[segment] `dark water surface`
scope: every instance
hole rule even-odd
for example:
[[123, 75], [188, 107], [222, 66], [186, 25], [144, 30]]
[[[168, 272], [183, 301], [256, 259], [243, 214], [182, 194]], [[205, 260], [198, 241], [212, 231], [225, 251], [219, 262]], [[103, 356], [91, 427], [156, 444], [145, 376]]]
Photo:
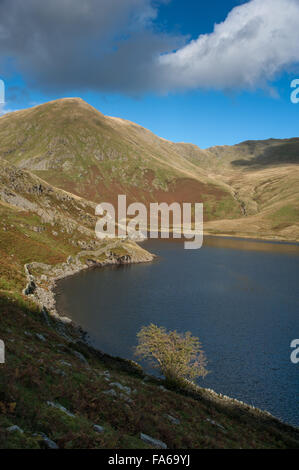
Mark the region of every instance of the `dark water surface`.
[[180, 331], [190, 331], [201, 340], [209, 362], [208, 367], [211, 373], [199, 384], [266, 410], [287, 422], [299, 426], [299, 366], [290, 362], [290, 342], [299, 337], [299, 246], [240, 240], [208, 238], [201, 250], [184, 250], [182, 243], [171, 241], [147, 241], [143, 246], [160, 257], [154, 263], [125, 266], [115, 266], [85, 271], [60, 282], [57, 291], [57, 307], [88, 331], [92, 344], [107, 353], [133, 359], [133, 348], [136, 344], [136, 334], [142, 326], [151, 323]]

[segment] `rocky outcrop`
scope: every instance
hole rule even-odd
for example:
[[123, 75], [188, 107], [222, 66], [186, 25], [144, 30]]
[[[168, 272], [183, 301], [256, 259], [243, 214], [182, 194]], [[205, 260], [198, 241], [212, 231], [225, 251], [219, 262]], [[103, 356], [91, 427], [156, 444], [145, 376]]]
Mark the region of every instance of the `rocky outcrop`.
[[23, 293], [31, 297], [40, 307], [46, 322], [49, 323], [49, 315], [58, 319], [65, 324], [70, 323], [71, 319], [61, 316], [56, 309], [55, 293], [54, 293], [57, 282], [62, 279], [73, 275], [83, 270], [89, 269], [92, 267], [103, 267], [109, 265], [119, 265], [149, 262], [153, 260], [154, 256], [132, 241], [126, 240], [111, 240], [102, 244], [97, 250], [86, 250], [82, 251], [75, 256], [69, 256], [65, 263], [58, 264], [53, 266], [42, 263], [33, 262], [24, 266], [25, 273], [28, 281]]
[[152, 438], [152, 437], [147, 435], [143, 433], [140, 433], [140, 436], [141, 440], [155, 448], [162, 449], [167, 449], [167, 445], [163, 442], [157, 439]]

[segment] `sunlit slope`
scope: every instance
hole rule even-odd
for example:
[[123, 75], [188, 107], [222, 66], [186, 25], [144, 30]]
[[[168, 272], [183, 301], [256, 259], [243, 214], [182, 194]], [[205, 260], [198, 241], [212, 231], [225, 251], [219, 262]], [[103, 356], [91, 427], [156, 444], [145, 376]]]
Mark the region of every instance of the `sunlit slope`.
[[63, 99], [23, 111], [12, 113], [0, 118], [0, 153], [1, 157], [24, 169], [30, 170], [52, 184], [93, 201], [115, 201], [118, 194], [126, 194], [129, 200], [147, 202], [154, 201], [205, 202], [207, 219], [239, 216], [241, 212], [239, 203], [233, 197], [229, 188], [205, 169], [187, 159], [180, 153], [175, 144], [159, 138], [147, 130], [130, 122], [105, 116], [80, 99]]
[[46, 263], [48, 265], [58, 265], [65, 262], [69, 257], [73, 259], [67, 264], [74, 269], [80, 266], [80, 262], [90, 264], [103, 262], [113, 254], [116, 258], [129, 255], [132, 260], [140, 260], [147, 256], [141, 247], [130, 241], [98, 240], [95, 233], [96, 218], [95, 213], [96, 204], [57, 188], [25, 170], [20, 169], [0, 159], [0, 291], [13, 291], [17, 289], [21, 292], [26, 282], [24, 264], [34, 262]]
[[193, 144], [171, 142], [158, 137], [143, 127], [126, 120], [105, 116], [81, 99], [71, 98], [55, 101], [22, 111], [11, 113], [0, 118], [0, 156], [20, 168], [28, 170], [55, 186], [94, 202], [106, 201], [115, 203], [118, 194], [127, 194], [128, 202], [139, 201], [147, 204], [153, 201], [177, 202], [203, 202], [207, 233], [224, 234], [293, 240], [299, 240], [299, 138], [278, 140], [248, 141], [232, 146], [218, 146], [204, 150]]
[[[289, 240], [299, 240], [299, 138], [280, 140], [271, 139], [263, 141], [248, 141], [232, 147], [216, 147], [208, 150], [211, 154], [215, 154], [218, 164], [213, 173], [232, 188], [235, 198], [241, 202], [244, 216], [231, 223], [225, 220], [221, 225], [221, 233], [238, 234], [244, 236], [257, 236], [267, 238], [279, 238]], [[207, 229], [216, 227], [212, 224], [208, 224]]]

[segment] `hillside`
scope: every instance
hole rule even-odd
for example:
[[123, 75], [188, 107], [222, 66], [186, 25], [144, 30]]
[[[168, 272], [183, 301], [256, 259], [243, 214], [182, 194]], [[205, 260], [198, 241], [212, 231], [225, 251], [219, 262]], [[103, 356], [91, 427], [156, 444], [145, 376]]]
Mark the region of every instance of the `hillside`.
[[[165, 384], [145, 375], [139, 366], [129, 361], [110, 357], [89, 347], [82, 339], [82, 332], [66, 318], [57, 315], [53, 293], [55, 280], [93, 266], [151, 261], [154, 257], [133, 242], [116, 240], [100, 241], [94, 237], [96, 198], [87, 199], [82, 196], [89, 187], [94, 176], [86, 148], [83, 159], [76, 151], [77, 133], [70, 134], [74, 123], [63, 128], [61, 121], [46, 124], [43, 119], [29, 122], [28, 117], [37, 112], [48, 113], [48, 105], [0, 117], [1, 151], [0, 168], [0, 337], [5, 343], [6, 364], [0, 364], [0, 448], [154, 448], [152, 444], [141, 439], [141, 433], [161, 441], [170, 449], [189, 448], [299, 448], [299, 431], [284, 424], [266, 413], [203, 388], [190, 386], [187, 390], [165, 388]], [[221, 166], [221, 172], [207, 171], [202, 163], [190, 163], [189, 147], [162, 141], [159, 157], [152, 155], [160, 140], [147, 131], [132, 124], [104, 117], [84, 103], [79, 103], [79, 108], [94, 114], [95, 126], [101, 121], [105, 138], [109, 142], [108, 135], [119, 144], [130, 139], [147, 149], [143, 160], [143, 152], [133, 154], [156, 174], [145, 189], [137, 188], [149, 200], [159, 194], [171, 198], [177, 195], [175, 189], [181, 188], [182, 198], [206, 197], [210, 202], [210, 215], [219, 230], [219, 215], [240, 216], [242, 204], [230, 195], [242, 180], [249, 186], [259, 178], [262, 183], [269, 176], [268, 169], [238, 169], [230, 186], [228, 182], [232, 176], [229, 162]], [[97, 189], [113, 199], [115, 188], [108, 177], [113, 160], [97, 161], [102, 172]], [[267, 198], [267, 188], [263, 190], [261, 204], [280, 204], [282, 173], [276, 166], [272, 168], [271, 190], [277, 184], [277, 193]], [[294, 198], [292, 208], [296, 207], [296, 171], [285, 168], [285, 198]], [[130, 191], [132, 200], [139, 194], [123, 176], [121, 189]], [[81, 167], [84, 183], [78, 182], [75, 171]], [[54, 138], [54, 150], [46, 155], [44, 151]], [[54, 103], [54, 108], [71, 104], [74, 113], [73, 102]], [[165, 183], [168, 174], [173, 178], [163, 190], [159, 185]], [[119, 126], [124, 126], [124, 138], [118, 132]], [[239, 219], [227, 219], [227, 223], [238, 223]], [[66, 137], [65, 146], [61, 145], [62, 136]], [[198, 160], [204, 151], [198, 149]], [[176, 163], [172, 167], [172, 154]]]
[[[42, 315], [38, 309], [27, 300], [17, 299], [14, 295], [1, 293], [0, 298], [1, 317], [0, 336], [5, 340], [7, 363], [0, 366], [0, 449], [33, 448], [50, 448], [149, 449], [155, 447], [141, 439], [141, 433], [163, 442], [169, 449], [262, 448], [284, 449], [299, 448], [299, 431], [283, 424], [266, 413], [200, 388], [186, 392], [167, 389], [160, 383], [144, 375], [137, 366], [127, 361], [113, 358], [91, 349], [79, 340], [77, 332], [68, 325], [63, 326], [55, 319]], [[17, 430], [11, 430], [11, 426], [18, 426]]]
[[102, 201], [115, 202], [117, 194], [127, 194], [128, 202], [137, 201], [148, 203], [152, 201], [181, 202], [191, 202], [198, 198], [206, 203], [206, 219], [215, 219], [236, 217], [241, 214], [239, 203], [234, 199], [229, 188], [221, 182], [217, 181], [204, 169], [181, 156], [175, 145], [157, 137], [145, 129], [130, 122], [105, 116], [80, 99], [66, 99], [56, 101], [30, 109], [6, 115], [0, 118], [0, 156], [19, 167], [33, 172], [51, 184], [98, 203]]
[[0, 157], [22, 169], [28, 170], [53, 185], [91, 201], [98, 203], [102, 201], [115, 202], [118, 194], [127, 194], [128, 202], [139, 201], [147, 204], [153, 201], [168, 202], [204, 202], [205, 234], [242, 236], [295, 241], [299, 239], [299, 139], [249, 141], [233, 146], [219, 146], [203, 150], [192, 144], [172, 143], [129, 121], [104, 115], [80, 99], [70, 98], [55, 101], [22, 111], [11, 113], [0, 118]]
[[150, 261], [153, 257], [132, 242], [114, 240], [99, 242], [94, 237], [93, 203], [51, 186], [36, 176], [0, 161], [0, 254], [1, 258], [0, 277], [0, 337], [5, 343], [6, 364], [0, 364], [0, 449], [36, 448], [103, 448], [150, 449], [156, 446], [141, 439], [141, 433], [162, 441], [169, 449], [191, 448], [297, 448], [299, 444], [299, 432], [267, 414], [246, 405], [198, 387], [190, 387], [189, 391], [166, 389], [163, 383], [145, 375], [139, 366], [129, 361], [110, 357], [91, 348], [83, 342], [81, 332], [68, 319], [57, 316], [51, 301], [52, 280], [96, 264], [101, 265], [116, 263]]

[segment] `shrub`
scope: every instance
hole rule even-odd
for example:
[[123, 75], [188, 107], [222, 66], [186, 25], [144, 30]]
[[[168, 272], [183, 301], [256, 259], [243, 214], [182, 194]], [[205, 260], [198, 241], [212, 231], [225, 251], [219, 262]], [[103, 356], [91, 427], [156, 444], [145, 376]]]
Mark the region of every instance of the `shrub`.
[[204, 377], [208, 372], [205, 367], [207, 363], [206, 358], [198, 338], [192, 336], [190, 332], [186, 332], [185, 334], [181, 334], [176, 331], [168, 331], [164, 328], [151, 324], [148, 326], [144, 326], [137, 335], [138, 341], [138, 345], [135, 351], [135, 355], [148, 361], [151, 365], [162, 373], [169, 384], [182, 385], [188, 380], [194, 381], [197, 377]]

